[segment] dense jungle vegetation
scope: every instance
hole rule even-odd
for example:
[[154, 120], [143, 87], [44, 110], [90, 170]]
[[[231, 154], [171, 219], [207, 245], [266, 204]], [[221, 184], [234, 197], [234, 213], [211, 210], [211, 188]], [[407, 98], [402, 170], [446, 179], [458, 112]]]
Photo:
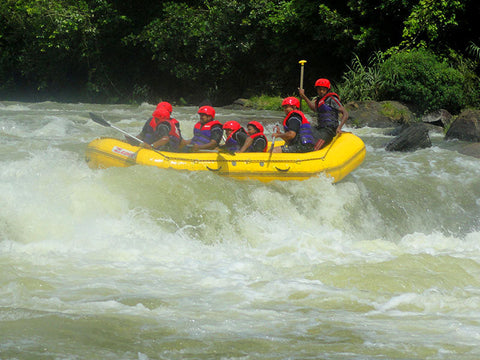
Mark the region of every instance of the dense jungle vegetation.
[[314, 95], [313, 83], [318, 76], [331, 79], [344, 100], [391, 99], [414, 105], [421, 111], [442, 107], [454, 112], [469, 106], [478, 106], [479, 92], [480, 1], [474, 0], [235, 0], [196, 0], [174, 1], [150, 0], [2, 0], [0, 4], [0, 98], [31, 101], [136, 102], [165, 100], [195, 104], [207, 98], [215, 105], [224, 105], [239, 97], [295, 94], [299, 83], [299, 60], [306, 59], [304, 84], [308, 95]]

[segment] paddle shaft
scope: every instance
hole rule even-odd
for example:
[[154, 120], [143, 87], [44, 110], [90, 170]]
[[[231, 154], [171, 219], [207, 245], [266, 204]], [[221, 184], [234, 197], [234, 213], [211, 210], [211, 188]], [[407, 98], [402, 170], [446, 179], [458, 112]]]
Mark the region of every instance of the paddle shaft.
[[272, 142], [271, 148], [270, 149], [270, 153], [274, 153], [273, 152], [275, 141], [275, 137], [273, 137]]
[[[94, 113], [89, 113], [90, 116], [93, 121], [101, 125], [106, 127], [110, 127], [122, 133], [127, 136], [136, 140], [141, 143], [152, 146], [145, 142], [146, 141], [141, 140], [135, 136], [132, 135], [123, 130], [112, 125], [100, 116]], [[164, 154], [163, 153], [152, 148], [151, 150], [152, 150], [166, 158], [169, 159], [169, 157]], [[219, 152], [221, 151], [215, 150], [200, 150], [199, 152]], [[227, 151], [226, 152], [230, 154], [235, 155], [235, 154]]]
[[149, 145], [149, 144], [130, 134], [121, 129], [114, 126], [109, 123], [104, 119], [98, 115], [93, 113], [89, 113], [92, 120], [97, 123], [101, 125], [106, 127], [110, 127], [116, 130], [121, 132], [127, 136], [132, 138], [136, 140], [141, 143], [143, 143]]
[[127, 136], [132, 138], [142, 143], [146, 144], [150, 146], [149, 144], [142, 140], [141, 140], [135, 136], [133, 136], [130, 134], [124, 131], [123, 130], [112, 125], [109, 126], [121, 132]]
[[[304, 71], [304, 64], [308, 61], [304, 60], [300, 60], [299, 63], [301, 67], [300, 70], [300, 84], [299, 88], [302, 89], [303, 89]], [[302, 108], [302, 98], [300, 98], [300, 111]]]
[[104, 119], [98, 115], [90, 112], [89, 114], [92, 120], [97, 123], [101, 125], [106, 127], [110, 127], [124, 134], [129, 137], [134, 139], [141, 143], [143, 143], [149, 146], [151, 150], [159, 154], [165, 158], [169, 160], [170, 158], [161, 152], [151, 147], [151, 145], [140, 139], [128, 133], [121, 129], [114, 126], [109, 123]]
[[[270, 154], [274, 153], [273, 152], [275, 141], [276, 137], [272, 135], [272, 144], [270, 150]], [[274, 130], [274, 131], [278, 131], [278, 126], [276, 126]]]

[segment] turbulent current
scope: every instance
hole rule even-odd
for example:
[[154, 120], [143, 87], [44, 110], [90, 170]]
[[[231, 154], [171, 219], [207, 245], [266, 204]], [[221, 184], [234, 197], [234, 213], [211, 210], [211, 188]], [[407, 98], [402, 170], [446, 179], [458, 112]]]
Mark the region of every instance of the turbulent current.
[[[391, 138], [382, 129], [346, 127], [364, 140], [368, 153], [362, 165], [336, 185], [324, 175], [304, 181], [262, 183], [225, 178], [212, 173], [193, 173], [138, 166], [91, 171], [84, 158], [87, 143], [100, 136], [124, 137], [114, 129], [100, 126], [89, 118], [88, 112], [99, 113], [116, 126], [136, 136], [155, 106], [0, 102], [0, 359], [327, 359], [331, 360], [416, 359], [474, 360], [480, 358], [480, 160], [457, 153], [458, 141], [445, 142], [441, 133], [431, 132], [432, 148], [407, 153], [386, 152], [383, 147]], [[267, 136], [283, 117], [281, 112], [227, 110], [218, 107], [218, 121], [239, 120], [243, 125], [254, 119], [265, 123]], [[184, 137], [189, 139], [198, 116], [194, 107], [174, 107], [173, 115], [179, 120]]]

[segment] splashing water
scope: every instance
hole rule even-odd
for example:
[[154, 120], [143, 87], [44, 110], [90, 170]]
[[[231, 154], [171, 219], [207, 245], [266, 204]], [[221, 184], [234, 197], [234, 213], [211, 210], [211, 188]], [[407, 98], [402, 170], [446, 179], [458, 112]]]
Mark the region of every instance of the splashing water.
[[[387, 153], [382, 146], [390, 139], [377, 128], [349, 129], [366, 141], [367, 156], [362, 166], [336, 185], [323, 175], [304, 181], [264, 183], [223, 178], [211, 173], [187, 173], [139, 166], [91, 171], [83, 160], [86, 144], [98, 136], [122, 136], [89, 120], [88, 111], [98, 112], [129, 133], [136, 134], [153, 110], [153, 105], [130, 106], [42, 103], [37, 104], [1, 102], [0, 109], [0, 359], [309, 359], [474, 359], [480, 357], [480, 230], [480, 160], [459, 154], [439, 136], [432, 135], [433, 147], [411, 153]], [[283, 117], [281, 113], [218, 109], [218, 120], [262, 121], [268, 130]], [[198, 117], [193, 107], [173, 108], [187, 139]]]

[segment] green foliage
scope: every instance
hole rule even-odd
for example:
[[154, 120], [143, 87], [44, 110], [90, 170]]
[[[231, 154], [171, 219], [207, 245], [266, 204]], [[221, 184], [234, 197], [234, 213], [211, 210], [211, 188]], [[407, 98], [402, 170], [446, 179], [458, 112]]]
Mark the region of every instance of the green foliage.
[[458, 13], [465, 7], [464, 3], [459, 0], [420, 0], [413, 8], [411, 13], [404, 23], [402, 46], [411, 47], [424, 47], [431, 48], [432, 45], [439, 46], [442, 39], [442, 35], [458, 25], [456, 18]]
[[290, 1], [275, 2], [268, 0], [237, 1], [233, 0], [205, 0], [194, 6], [179, 2], [167, 2], [163, 4], [163, 12], [169, 17], [158, 17], [150, 23], [138, 34], [132, 34], [125, 38], [126, 44], [143, 48], [145, 52], [151, 54], [152, 63], [158, 72], [169, 74], [181, 88], [190, 85], [191, 94], [208, 97], [215, 101], [222, 101], [226, 97], [238, 96], [244, 91], [254, 88], [253, 91], [278, 92], [278, 81], [269, 79], [265, 80], [265, 75], [279, 71], [284, 60], [278, 57], [278, 51], [295, 48], [296, 44], [288, 44], [279, 48], [282, 39], [295, 21], [299, 21]]
[[480, 60], [480, 47], [475, 44], [476, 43], [471, 42], [468, 48], [469, 52], [477, 59]]
[[466, 98], [466, 102], [467, 106], [480, 106], [480, 80], [478, 76], [475, 71], [478, 69], [479, 59], [472, 59], [466, 58], [457, 52], [450, 50], [446, 59], [451, 66], [460, 72], [462, 79], [462, 84], [463, 88]]
[[15, 42], [15, 46], [9, 46], [9, 56], [14, 56], [17, 62], [14, 66], [20, 70], [22, 77], [36, 83], [38, 91], [55, 84], [59, 79], [54, 79], [55, 74], [64, 75], [72, 61], [77, 62], [79, 58], [85, 57], [86, 36], [91, 30], [89, 21], [85, 12], [85, 4], [80, 2], [77, 6], [71, 6], [67, 4], [51, 3], [45, 0], [33, 1], [21, 0], [19, 1], [8, 1], [2, 8], [2, 12], [12, 12], [15, 16], [6, 17], [2, 27], [5, 27], [5, 40], [9, 45]]
[[270, 96], [262, 94], [258, 96], [254, 96], [248, 99], [247, 106], [252, 107], [256, 109], [271, 110], [281, 110], [282, 97], [278, 96]]
[[397, 100], [407, 104], [412, 105], [421, 112], [443, 108], [455, 113], [467, 104], [467, 94], [463, 86], [463, 76], [459, 71], [449, 66], [445, 61], [441, 61], [433, 54], [427, 50], [419, 49], [420, 50], [404, 51], [396, 54], [391, 57], [381, 64], [380, 69], [384, 77], [384, 81], [379, 92], [379, 100]]
[[[339, 90], [343, 100], [377, 99], [388, 94], [396, 96], [394, 79], [401, 78], [400, 64], [393, 64], [399, 49], [427, 48], [444, 59], [436, 62], [447, 64], [456, 71], [439, 68], [444, 82], [459, 83], [457, 75], [463, 76], [462, 91], [449, 94], [452, 109], [462, 102], [454, 97], [460, 92], [468, 105], [478, 98], [477, 63], [465, 58], [467, 50], [478, 61], [480, 52], [470, 41], [477, 38], [479, 31], [477, 0], [352, 0], [342, 1], [280, 0], [203, 0], [158, 1], [152, 0], [122, 1], [100, 0], [2, 0], [0, 4], [0, 97], [12, 97], [25, 91], [33, 94], [33, 100], [49, 99], [111, 102], [154, 101], [159, 98], [182, 99], [189, 103], [197, 103], [208, 97], [216, 106], [228, 103], [239, 97], [249, 97], [259, 94], [275, 95], [296, 92], [299, 71], [298, 60], [306, 58], [305, 84], [312, 84], [317, 77], [326, 77], [337, 83], [342, 78]], [[426, 102], [449, 103], [443, 94], [429, 94], [425, 89]], [[387, 48], [391, 56], [389, 68], [382, 63]], [[405, 89], [399, 92], [406, 101], [414, 101]], [[439, 81], [431, 81], [418, 88], [436, 86]]]
[[396, 52], [386, 60], [386, 54], [376, 53], [371, 57], [367, 66], [363, 65], [357, 55], [342, 77], [342, 81], [337, 87], [344, 101], [387, 100], [396, 100], [410, 105], [422, 112], [444, 108], [454, 113], [466, 106], [480, 106], [480, 86], [479, 79], [475, 72], [478, 62], [465, 58], [456, 52], [452, 51], [443, 59], [424, 49]]
[[[88, 1], [8, 0], [0, 6], [0, 30], [3, 35], [0, 44], [0, 78], [3, 84], [0, 89], [6, 91], [12, 91], [10, 84], [15, 84], [13, 90], [17, 90], [24, 88], [35, 91], [38, 99], [43, 99], [43, 94], [53, 94], [57, 99], [68, 98], [68, 92], [89, 91], [100, 91], [98, 79], [94, 79], [96, 67], [91, 65], [95, 62], [100, 52], [96, 45], [98, 26], [110, 25], [115, 18], [108, 10], [104, 15], [100, 14], [110, 6], [103, 0]], [[92, 4], [99, 8], [91, 8]]]
[[384, 82], [383, 73], [379, 70], [383, 60], [381, 52], [375, 52], [370, 58], [367, 66], [363, 65], [359, 57], [355, 54], [350, 66], [349, 66], [342, 77], [342, 81], [338, 88], [339, 93], [342, 94], [343, 102], [353, 100], [361, 101], [368, 100], [378, 100], [379, 90]]
[[407, 110], [393, 105], [391, 102], [387, 101], [384, 101], [381, 106], [380, 113], [385, 116], [397, 123], [406, 123], [406, 124], [410, 123]]

